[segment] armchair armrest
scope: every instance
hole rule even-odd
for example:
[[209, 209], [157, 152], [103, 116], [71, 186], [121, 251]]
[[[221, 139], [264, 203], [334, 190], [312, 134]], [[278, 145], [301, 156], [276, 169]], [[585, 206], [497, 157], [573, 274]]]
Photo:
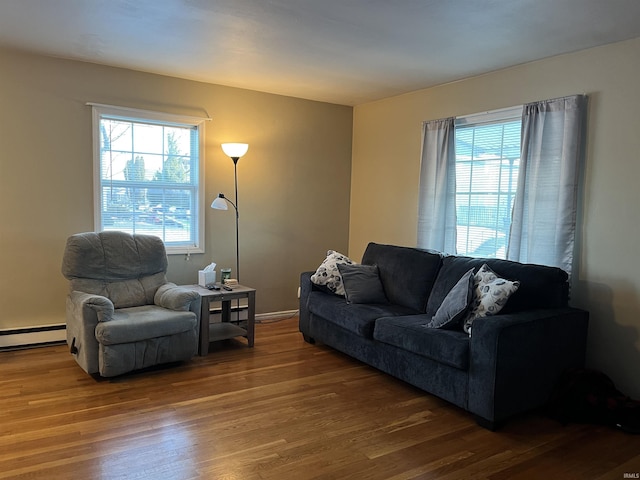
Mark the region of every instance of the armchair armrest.
[[72, 310], [77, 317], [84, 319], [85, 323], [88, 321], [91, 322], [92, 317], [95, 316], [97, 322], [106, 322], [112, 319], [114, 311], [114, 306], [110, 299], [104, 296], [77, 291], [72, 291], [68, 297]]
[[200, 308], [200, 296], [197, 292], [185, 287], [180, 287], [173, 283], [169, 282], [159, 287], [154, 296], [154, 304], [167, 309], [178, 311], [193, 311], [199, 314]]
[[469, 410], [492, 425], [515, 414], [543, 406], [548, 400], [554, 386], [562, 372], [571, 367], [580, 367], [584, 365], [588, 324], [588, 311], [567, 307], [552, 309], [544, 309], [497, 315], [476, 320], [473, 325], [470, 343], [469, 392]]
[[67, 297], [66, 304], [66, 332], [67, 342], [81, 367], [90, 374], [97, 373], [99, 369], [98, 360], [98, 343], [95, 337], [95, 329], [99, 322], [107, 322], [113, 319], [114, 305], [109, 299], [103, 296], [76, 291], [72, 291]]

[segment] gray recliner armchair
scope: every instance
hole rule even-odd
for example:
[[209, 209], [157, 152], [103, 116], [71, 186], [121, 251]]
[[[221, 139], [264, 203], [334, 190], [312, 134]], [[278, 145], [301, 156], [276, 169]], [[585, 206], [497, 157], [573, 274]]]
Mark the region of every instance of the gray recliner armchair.
[[158, 364], [187, 360], [197, 354], [199, 325], [200, 297], [196, 292], [166, 281], [167, 257], [163, 241], [155, 236], [138, 234], [134, 235], [117, 231], [105, 231], [98, 233], [91, 232], [75, 234], [67, 239], [62, 266], [62, 273], [70, 282], [70, 291], [66, 302], [67, 342], [77, 362], [87, 373], [110, 377]]

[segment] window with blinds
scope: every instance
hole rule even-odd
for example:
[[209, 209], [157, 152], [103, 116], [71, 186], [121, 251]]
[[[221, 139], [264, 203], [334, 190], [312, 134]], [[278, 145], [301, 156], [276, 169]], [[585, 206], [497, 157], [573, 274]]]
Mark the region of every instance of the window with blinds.
[[163, 239], [168, 253], [202, 252], [202, 207], [203, 188], [201, 180], [203, 120], [123, 108], [94, 105], [94, 169], [95, 225], [96, 231], [112, 230], [155, 235]]
[[466, 256], [506, 258], [506, 250], [520, 162], [521, 114], [521, 107], [482, 114], [473, 115], [456, 119], [455, 133], [456, 171], [457, 253]]

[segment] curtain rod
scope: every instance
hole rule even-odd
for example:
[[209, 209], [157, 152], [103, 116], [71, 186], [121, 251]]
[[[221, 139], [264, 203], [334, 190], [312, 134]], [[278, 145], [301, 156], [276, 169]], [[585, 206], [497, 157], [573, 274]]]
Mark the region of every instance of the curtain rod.
[[97, 107], [118, 110], [122, 112], [137, 113], [139, 114], [140, 112], [149, 114], [154, 115], [168, 115], [173, 116], [178, 118], [187, 119], [193, 121], [211, 121], [212, 119], [209, 115], [205, 110], [206, 117], [195, 116], [178, 114], [169, 113], [165, 112], [141, 109], [121, 106], [104, 104], [92, 102], [86, 102], [87, 106]]
[[565, 99], [577, 96], [587, 96], [587, 93], [581, 93], [577, 94], [573, 94], [548, 99], [526, 102], [523, 104], [486, 111], [482, 112], [478, 112], [470, 114], [455, 116], [456, 120], [461, 119], [472, 119], [478, 116], [488, 116], [501, 115], [507, 113], [512, 110], [521, 109], [526, 105], [533, 103], [546, 102], [555, 101]]
[[455, 116], [456, 120], [463, 119], [473, 119], [474, 117], [485, 116], [492, 116], [496, 115], [500, 116], [508, 113], [517, 111], [521, 112], [523, 105], [514, 106], [497, 109], [482, 112], [478, 112], [470, 114], [465, 115]]

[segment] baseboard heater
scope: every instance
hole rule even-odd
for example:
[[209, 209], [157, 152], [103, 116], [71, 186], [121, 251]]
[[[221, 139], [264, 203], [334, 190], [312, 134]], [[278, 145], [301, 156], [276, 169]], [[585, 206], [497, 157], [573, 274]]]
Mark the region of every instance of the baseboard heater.
[[[62, 344], [66, 342], [66, 324], [53, 324], [51, 325], [19, 328], [0, 330], [0, 351], [14, 350], [39, 347]], [[285, 311], [265, 313], [256, 315], [256, 322], [286, 318], [297, 314], [297, 310]], [[237, 313], [239, 313], [240, 321], [247, 319], [247, 306], [241, 304], [239, 309], [234, 305], [231, 309], [231, 321], [237, 320]], [[211, 313], [212, 317], [210, 321], [220, 321], [221, 313], [220, 309], [212, 309]]]
[[52, 325], [19, 328], [0, 330], [0, 351], [21, 349], [61, 344], [66, 342], [66, 324], [54, 324]]

